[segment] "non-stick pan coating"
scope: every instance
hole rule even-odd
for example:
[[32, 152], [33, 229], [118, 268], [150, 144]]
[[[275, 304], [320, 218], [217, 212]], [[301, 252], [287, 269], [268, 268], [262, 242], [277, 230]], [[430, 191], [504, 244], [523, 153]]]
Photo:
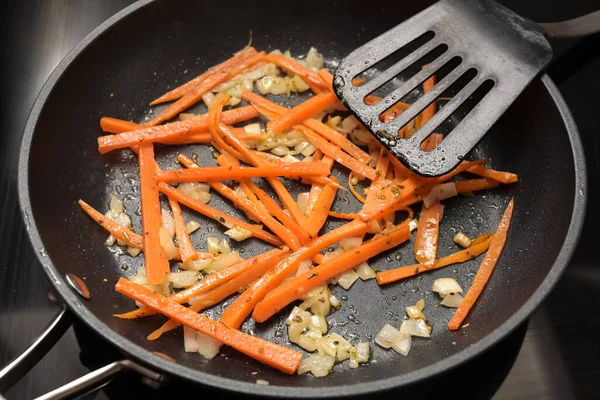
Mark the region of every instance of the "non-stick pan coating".
[[[294, 396], [330, 396], [393, 387], [447, 369], [482, 350], [518, 325], [549, 290], [568, 261], [583, 219], [584, 185], [583, 159], [574, 124], [559, 106], [565, 106], [548, 78], [534, 82], [475, 150], [471, 158], [489, 158], [492, 167], [519, 173], [520, 182], [472, 197], [459, 197], [446, 201], [439, 252], [441, 257], [457, 250], [451, 238], [459, 230], [471, 236], [494, 230], [510, 197], [515, 196], [515, 213], [504, 254], [482, 297], [466, 321], [470, 326], [453, 333], [445, 327], [454, 310], [439, 306], [439, 298], [431, 292], [431, 284], [438, 277], [453, 277], [467, 289], [482, 258], [380, 288], [375, 281], [358, 281], [348, 292], [336, 286], [332, 292], [342, 300], [342, 307], [328, 318], [333, 330], [354, 342], [371, 340], [385, 322], [399, 326], [405, 307], [425, 298], [425, 313], [434, 329], [431, 340], [415, 339], [408, 358], [371, 344], [373, 362], [352, 371], [343, 362], [326, 378], [316, 379], [311, 376], [286, 376], [224, 347], [222, 354], [209, 362], [196, 354], [184, 353], [181, 330], [150, 343], [145, 337], [165, 320], [159, 317], [123, 322], [111, 314], [132, 309], [133, 303], [113, 290], [118, 277], [131, 275], [144, 260], [117, 253], [103, 245], [108, 234], [79, 209], [75, 201], [81, 198], [105, 212], [111, 193], [125, 199], [126, 211], [133, 216], [136, 231], [140, 231], [138, 203], [137, 160], [127, 149], [102, 156], [96, 151], [96, 139], [101, 133], [98, 120], [107, 115], [141, 122], [148, 117], [149, 101], [231, 55], [248, 42], [250, 29], [256, 49], [290, 49], [293, 55], [304, 54], [313, 45], [329, 59], [337, 58], [420, 10], [415, 4], [305, 1], [301, 4], [261, 1], [203, 2], [178, 0], [137, 4], [106, 23], [72, 53], [51, 78], [35, 106], [26, 133], [21, 162], [21, 199], [32, 240], [47, 271], [72, 308], [88, 323], [131, 356], [148, 360], [156, 366], [200, 383], [237, 391]], [[155, 146], [161, 167], [174, 168], [177, 153], [197, 154], [199, 163], [215, 164], [207, 146], [177, 147]], [[264, 325], [247, 322], [242, 329], [291, 347], [283, 321], [288, 309]], [[370, 265], [383, 270], [414, 262], [410, 242], [376, 258]], [[84, 278], [93, 296], [90, 301], [80, 301], [59, 281], [68, 271]], [[205, 250], [207, 235], [223, 236], [223, 228], [201, 218], [202, 230], [192, 236], [197, 249]], [[357, 211], [360, 205], [349, 192], [341, 192], [332, 209], [343, 212]], [[269, 248], [262, 243], [252, 239], [232, 246], [247, 258]], [[241, 217], [239, 212], [213, 193], [212, 205]], [[176, 365], [140, 350], [160, 351], [176, 359]], [[307, 189], [301, 185], [288, 185], [294, 195]], [[220, 305], [206, 314], [216, 319], [222, 309]], [[257, 378], [271, 382], [268, 387], [254, 385]], [[340, 180], [346, 182], [347, 170], [339, 168]], [[186, 219], [199, 217], [185, 209]], [[328, 227], [340, 225], [340, 221], [332, 221]]]

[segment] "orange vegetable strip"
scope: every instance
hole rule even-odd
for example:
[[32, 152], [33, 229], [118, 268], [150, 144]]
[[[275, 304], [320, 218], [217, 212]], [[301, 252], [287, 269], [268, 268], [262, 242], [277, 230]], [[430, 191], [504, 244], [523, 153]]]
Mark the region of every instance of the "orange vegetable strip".
[[438, 200], [428, 208], [424, 206], [421, 211], [415, 243], [414, 250], [416, 261], [427, 267], [432, 267], [435, 261], [437, 253], [439, 225], [442, 217], [442, 206]]
[[403, 164], [395, 157], [388, 152], [388, 158], [393, 167], [396, 169], [398, 174], [400, 175], [397, 179], [403, 180], [408, 178], [414, 175], [414, 173], [408, 168]]
[[[145, 143], [157, 142], [164, 143], [200, 133], [204, 133], [208, 131], [208, 115], [202, 115], [197, 117], [153, 127], [142, 127], [141, 125], [135, 130], [112, 135], [102, 136], [98, 138], [98, 148], [101, 154], [117, 149]], [[257, 117], [259, 114], [253, 106], [247, 106], [223, 112], [221, 121], [227, 124], [231, 124]]]
[[248, 161], [242, 154], [225, 142], [226, 136], [221, 133], [218, 128], [218, 125], [220, 121], [223, 108], [229, 101], [230, 97], [228, 96], [224, 96], [217, 99], [212, 105], [209, 112], [208, 123], [209, 129], [217, 148], [228, 153], [239, 160]]
[[377, 281], [381, 285], [387, 284], [411, 277], [421, 273], [438, 269], [453, 264], [465, 262], [473, 259], [487, 250], [490, 243], [490, 236], [492, 235], [486, 234], [487, 239], [486, 239], [479, 243], [472, 245], [465, 249], [445, 257], [437, 259], [432, 267], [425, 268], [420, 264], [415, 264], [401, 267], [390, 270], [378, 272], [376, 276]]
[[272, 291], [256, 306], [252, 315], [257, 322], [263, 322], [292, 302], [316, 287], [325, 284], [329, 279], [354, 267], [374, 256], [382, 252], [392, 248], [409, 239], [411, 234], [407, 224], [391, 232], [387, 235], [376, 237], [365, 242], [360, 246], [344, 253], [318, 266], [283, 283]]
[[483, 165], [475, 165], [466, 170], [469, 172], [486, 178], [490, 178], [495, 180], [498, 182], [506, 184], [514, 183], [518, 181], [518, 175], [510, 172], [499, 171], [489, 168]]
[[[305, 222], [305, 216], [300, 209], [294, 199], [289, 193], [281, 181], [276, 177], [267, 177], [266, 179], [277, 194], [281, 202], [289, 211], [296, 222], [301, 225]], [[230, 128], [223, 124], [219, 124], [220, 131], [227, 135], [228, 139], [232, 146], [246, 157], [254, 165], [260, 167], [268, 165], [266, 161], [247, 148], [246, 144], [241, 141], [231, 130]]]
[[[332, 205], [336, 197], [337, 189], [331, 186], [324, 186], [314, 207], [302, 228], [312, 237], [317, 237], [319, 232], [325, 223]], [[332, 174], [331, 178], [336, 179]]]
[[355, 187], [356, 186], [352, 184], [353, 172], [351, 171], [349, 175], [348, 182], [349, 189], [356, 199], [362, 203], [365, 203], [366, 199], [359, 194]]
[[182, 262], [186, 263], [192, 260], [196, 260], [200, 257], [194, 248], [186, 228], [186, 226], [179, 204], [174, 199], [168, 198], [173, 215], [177, 242]]
[[458, 330], [471, 309], [479, 297], [482, 293], [485, 286], [489, 280], [501, 255], [507, 239], [507, 236], [511, 221], [514, 205], [514, 197], [509, 203], [504, 213], [497, 229], [490, 242], [489, 248], [475, 277], [471, 286], [458, 307], [455, 314], [448, 324], [449, 330]]
[[157, 174], [157, 181], [170, 183], [181, 182], [202, 182], [228, 180], [235, 180], [264, 177], [276, 177], [283, 176], [292, 177], [305, 176], [309, 177], [327, 175], [329, 170], [326, 164], [321, 162], [298, 162], [296, 163], [282, 163], [275, 166], [253, 167], [205, 167], [198, 169], [177, 169], [162, 171]]
[[[368, 163], [371, 159], [370, 155], [357, 146], [343, 134], [315, 119], [309, 118], [300, 122], [304, 125], [313, 130], [320, 135], [345, 151], [351, 156], [364, 163]], [[272, 112], [280, 116], [290, 112], [287, 108], [274, 103], [259, 95], [250, 91], [245, 91], [241, 94], [243, 99], [257, 106]]]
[[331, 210], [329, 212], [329, 216], [340, 219], [344, 219], [353, 220], [358, 218], [358, 214], [356, 213], [342, 213]]
[[251, 47], [246, 47], [224, 62], [210, 69], [199, 76], [176, 88], [164, 94], [150, 103], [150, 105], [154, 105], [179, 99], [196, 86], [200, 85], [208, 78], [216, 74], [221, 73], [256, 54], [256, 50]]
[[235, 76], [263, 60], [265, 53], [260, 52], [245, 60], [239, 64], [210, 76], [202, 83], [194, 87], [182, 97], [163, 110], [145, 125], [153, 126], [172, 118], [201, 100], [202, 96], [218, 85]]
[[[264, 253], [238, 263], [212, 274], [210, 274], [187, 289], [180, 291], [171, 296], [169, 299], [180, 304], [188, 302], [189, 299], [207, 292], [243, 274], [255, 266], [261, 264], [265, 264], [269, 267], [273, 266], [282, 260], [291, 251], [286, 247], [281, 248], [276, 248]], [[132, 319], [155, 314], [155, 310], [145, 307], [143, 307], [126, 313], [115, 315], [117, 317], [123, 319]]]
[[351, 170], [356, 172], [370, 179], [375, 179], [376, 175], [374, 169], [350, 156], [335, 145], [331, 143], [310, 129], [303, 125], [296, 125], [295, 129], [302, 131], [311, 143], [321, 150], [325, 154]]
[[263, 363], [288, 374], [294, 374], [302, 358], [301, 353], [227, 327], [220, 323], [212, 320], [158, 294], [154, 294], [148, 289], [122, 278], [121, 277], [115, 287], [118, 292], [150, 307], [155, 309], [169, 318], [207, 335]]
[[498, 186], [500, 183], [492, 179], [486, 178], [480, 179], [474, 179], [458, 181], [455, 182], [457, 193], [464, 193], [492, 189]]
[[338, 99], [332, 91], [324, 91], [319, 93], [289, 110], [285, 113], [276, 118], [271, 120], [267, 125], [267, 131], [272, 134], [282, 133], [288, 130], [294, 125], [301, 123], [305, 120], [311, 118], [316, 114], [324, 110], [336, 101]]
[[270, 54], [265, 57], [264, 60], [275, 64], [281, 68], [289, 72], [297, 75], [310, 87], [313, 92], [318, 93], [328, 88], [327, 85], [318, 74], [309, 70], [305, 67], [294, 60], [278, 55]]
[[79, 204], [84, 211], [102, 227], [105, 229], [116, 238], [124, 242], [129, 246], [140, 249], [143, 249], [143, 240], [142, 236], [122, 226], [111, 220], [82, 200], [78, 200]]
[[195, 144], [207, 144], [211, 143], [212, 139], [212, 135], [208, 132], [204, 133], [197, 133], [185, 135], [181, 135], [171, 138], [162, 139], [156, 142], [167, 145], [172, 145]]
[[443, 134], [435, 133], [433, 133], [422, 142], [421, 147], [424, 151], [431, 151], [435, 149], [442, 142], [444, 137]]
[[144, 253], [146, 272], [149, 284], [158, 284], [164, 281], [170, 270], [169, 263], [159, 238], [159, 230], [162, 225], [160, 201], [155, 178], [157, 171], [154, 156], [153, 144], [149, 143], [139, 146], [139, 154], [138, 158], [140, 171], [141, 213], [144, 248]]
[[107, 117], [101, 117], [100, 123], [101, 129], [105, 132], [115, 133], [113, 134], [120, 133], [140, 129], [141, 125], [128, 121], [115, 118]]
[[315, 239], [311, 242], [293, 253], [288, 257], [277, 264], [274, 269], [266, 273], [263, 277], [259, 279], [226, 308], [222, 314], [221, 321], [225, 324], [233, 328], [238, 328], [250, 314], [254, 308], [268, 293], [279, 285], [284, 279], [297, 270], [301, 262], [313, 258], [323, 250], [347, 237], [359, 236], [365, 233], [369, 228], [367, 224], [361, 221], [357, 220], [346, 224], [323, 235]]
[[237, 225], [251, 231], [253, 236], [276, 246], [282, 245], [281, 240], [275, 236], [265, 231], [261, 228], [255, 225], [249, 224], [236, 218], [231, 216], [186, 195], [175, 188], [163, 182], [159, 182], [158, 188], [161, 192], [182, 204], [210, 218], [215, 220], [230, 229]]

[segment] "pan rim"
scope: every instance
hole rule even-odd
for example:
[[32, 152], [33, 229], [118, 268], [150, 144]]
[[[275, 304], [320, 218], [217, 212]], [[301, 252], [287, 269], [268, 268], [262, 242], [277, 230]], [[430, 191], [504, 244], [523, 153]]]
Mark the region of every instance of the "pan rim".
[[48, 97], [63, 74], [80, 53], [112, 26], [136, 11], [155, 0], [140, 0], [117, 13], [96, 28], [68, 53], [48, 78], [33, 105], [26, 124], [21, 144], [18, 165], [18, 189], [20, 209], [25, 222], [27, 234], [37, 257], [55, 289], [73, 313], [88, 326], [123, 352], [126, 356], [167, 374], [216, 389], [246, 394], [274, 397], [304, 397], [319, 398], [363, 395], [397, 389], [440, 374], [471, 359], [492, 347], [526, 320], [556, 284], [566, 268], [575, 250], [584, 223], [587, 195], [587, 177], [583, 147], [576, 125], [568, 107], [557, 87], [545, 73], [541, 77], [541, 81], [554, 103], [565, 125], [572, 149], [575, 171], [575, 191], [572, 216], [561, 250], [547, 275], [531, 297], [509, 318], [496, 329], [475, 344], [453, 355], [428, 366], [410, 372], [399, 377], [394, 377], [363, 383], [314, 388], [308, 387], [264, 386], [217, 376], [169, 361], [124, 338], [90, 312], [84, 303], [68, 286], [46, 253], [34, 220], [30, 200], [28, 182], [30, 148], [39, 116]]

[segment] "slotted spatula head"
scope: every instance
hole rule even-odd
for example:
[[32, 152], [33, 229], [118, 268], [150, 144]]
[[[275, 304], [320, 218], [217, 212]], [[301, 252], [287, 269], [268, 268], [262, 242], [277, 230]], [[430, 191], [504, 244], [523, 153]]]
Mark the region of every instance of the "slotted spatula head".
[[[491, 0], [442, 0], [352, 52], [339, 64], [334, 77], [334, 89], [338, 97], [375, 137], [396, 157], [410, 169], [423, 176], [439, 176], [453, 169], [480, 140], [494, 123], [532, 80], [551, 60], [552, 50], [540, 28], [533, 22], [523, 18]], [[386, 123], [380, 115], [416, 90], [434, 74], [440, 79], [434, 87], [415, 101], [396, 118]], [[439, 108], [436, 114], [408, 138], [401, 138], [398, 132], [440, 96], [452, 91], [452, 98], [440, 108], [442, 101], [436, 103]], [[447, 133], [439, 146], [431, 151], [422, 150], [421, 145], [444, 121], [461, 119]], [[406, 71], [418, 71], [404, 80], [376, 104], [366, 105], [365, 99]], [[386, 69], [377, 72], [378, 63], [384, 64], [385, 58], [403, 53], [402, 58]], [[365, 82], [357, 86], [352, 80], [374, 67], [376, 72]]]

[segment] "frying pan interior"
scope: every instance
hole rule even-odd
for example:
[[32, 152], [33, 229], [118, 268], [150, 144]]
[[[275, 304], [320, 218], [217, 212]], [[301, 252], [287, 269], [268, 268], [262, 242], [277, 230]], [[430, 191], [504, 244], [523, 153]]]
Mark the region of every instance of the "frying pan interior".
[[[86, 46], [62, 73], [38, 114], [30, 150], [28, 184], [32, 216], [45, 249], [41, 258], [46, 266], [51, 261], [59, 276], [72, 272], [85, 280], [93, 296], [80, 310], [85, 320], [115, 342], [124, 343], [120, 336], [148, 350], [165, 352], [178, 362], [169, 370], [199, 382], [229, 387], [262, 378], [274, 386], [319, 388], [382, 381], [393, 377], [399, 385], [410, 374], [462, 352], [492, 333], [521, 308], [546, 278], [560, 251], [572, 217], [576, 190], [573, 152], [567, 130], [551, 94], [541, 80], [536, 80], [474, 151], [471, 158], [489, 158], [492, 167], [518, 173], [521, 182], [472, 197], [448, 199], [441, 231], [440, 256], [457, 251], [451, 237], [460, 230], [472, 237], [495, 229], [508, 200], [514, 195], [516, 206], [508, 241], [501, 260], [483, 296], [467, 320], [470, 325], [457, 333], [450, 332], [445, 325], [454, 311], [440, 306], [438, 297], [430, 291], [433, 280], [440, 277], [455, 277], [463, 288], [468, 288], [481, 259], [430, 273], [396, 284], [380, 287], [373, 281], [358, 281], [348, 292], [336, 286], [333, 293], [342, 300], [342, 308], [328, 317], [332, 330], [355, 342], [371, 340], [386, 322], [399, 326], [405, 307], [425, 298], [425, 313], [433, 327], [432, 339], [414, 340], [410, 355], [406, 358], [370, 343], [374, 362], [353, 371], [341, 363], [327, 378], [317, 379], [310, 376], [286, 376], [227, 349], [210, 362], [195, 354], [184, 353], [181, 329], [152, 343], [145, 337], [165, 320], [159, 316], [128, 322], [114, 318], [111, 314], [132, 309], [134, 303], [113, 291], [119, 276], [130, 276], [143, 261], [143, 257], [132, 258], [103, 244], [108, 235], [80, 210], [75, 201], [81, 198], [105, 212], [111, 193], [125, 200], [126, 211], [133, 216], [136, 231], [140, 232], [136, 157], [126, 149], [101, 156], [96, 150], [96, 139], [101, 133], [98, 121], [103, 115], [143, 122], [149, 115], [149, 101], [219, 62], [248, 43], [250, 29], [256, 49], [290, 49], [293, 55], [304, 54], [314, 45], [329, 61], [341, 58], [356, 47], [419, 11], [420, 6], [408, 3], [396, 7], [392, 2], [329, 2], [306, 0], [301, 7], [274, 1], [229, 1], [225, 7], [217, 3], [179, 0], [151, 2], [119, 20]], [[176, 147], [155, 146], [161, 167], [175, 169], [174, 158], [181, 152], [197, 155], [200, 163], [215, 165], [208, 146]], [[289, 308], [266, 324], [245, 323], [244, 330], [288, 346], [284, 318]], [[383, 270], [414, 262], [411, 242], [374, 259], [371, 266]], [[197, 249], [206, 250], [206, 236], [223, 236], [223, 228], [186, 211], [186, 219], [200, 219], [203, 228], [192, 236]], [[269, 247], [255, 240], [231, 244], [246, 258], [264, 251]], [[341, 192], [332, 208], [344, 212], [359, 210], [359, 203], [347, 192]], [[242, 218], [239, 212], [214, 193], [210, 204]], [[299, 184], [286, 182], [294, 195], [307, 189]], [[236, 381], [226, 385], [210, 376], [229, 378]], [[341, 181], [345, 183], [348, 170], [337, 169]], [[221, 306], [206, 313], [217, 319]], [[289, 106], [295, 101], [294, 96], [279, 102]], [[339, 226], [341, 221], [332, 221], [327, 227]], [[525, 319], [522, 313], [512, 326]], [[137, 351], [138, 358], [151, 354]]]

